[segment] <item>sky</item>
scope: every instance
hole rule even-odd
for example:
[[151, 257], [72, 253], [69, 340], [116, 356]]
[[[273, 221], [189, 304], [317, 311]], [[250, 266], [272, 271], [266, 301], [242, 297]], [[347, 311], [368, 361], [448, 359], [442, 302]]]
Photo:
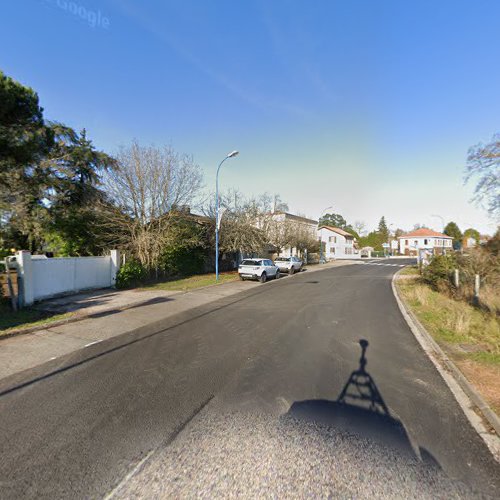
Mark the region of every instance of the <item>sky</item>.
[[220, 176], [221, 189], [234, 188], [249, 196], [265, 192], [280, 194], [293, 212], [316, 218], [330, 205], [351, 223], [360, 219], [372, 230], [384, 214], [388, 223], [407, 230], [419, 223], [441, 231], [443, 221], [455, 220], [462, 229], [472, 226], [491, 234], [496, 227], [484, 210], [470, 203], [474, 184], [463, 185], [467, 151], [471, 145], [489, 141], [500, 129], [500, 2], [496, 0], [420, 0], [416, 2], [397, 0], [252, 0], [238, 1], [27, 0], [3, 1], [0, 7], [0, 70], [37, 91], [47, 119], [60, 121], [77, 129], [86, 128], [96, 147], [112, 154], [135, 139], [145, 144], [168, 145], [193, 156], [202, 169], [207, 190], [213, 190], [217, 165], [230, 150], [239, 150], [241, 155], [224, 163]]

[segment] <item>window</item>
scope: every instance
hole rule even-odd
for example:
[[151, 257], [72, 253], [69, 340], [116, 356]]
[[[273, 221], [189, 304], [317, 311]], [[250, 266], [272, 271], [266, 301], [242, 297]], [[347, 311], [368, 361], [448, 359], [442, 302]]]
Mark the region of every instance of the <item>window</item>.
[[337, 243], [337, 237], [335, 236], [330, 236], [329, 238], [329, 242]]
[[405, 245], [408, 246], [409, 242], [409, 240], [405, 240]]
[[335, 247], [330, 247], [330, 252], [331, 254], [335, 254]]
[[424, 239], [424, 245], [428, 245], [428, 239]]

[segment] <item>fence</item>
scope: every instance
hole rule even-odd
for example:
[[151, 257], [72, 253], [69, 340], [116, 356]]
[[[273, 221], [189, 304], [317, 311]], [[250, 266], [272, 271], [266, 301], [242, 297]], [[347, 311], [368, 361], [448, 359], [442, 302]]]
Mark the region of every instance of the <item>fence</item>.
[[33, 256], [27, 251], [17, 252], [16, 257], [20, 288], [19, 286], [20, 305], [30, 305], [35, 301], [69, 293], [73, 293], [84, 290], [111, 287], [115, 285], [117, 272], [119, 267], [120, 258], [118, 250], [112, 250], [110, 256], [93, 257], [47, 258], [43, 256]]

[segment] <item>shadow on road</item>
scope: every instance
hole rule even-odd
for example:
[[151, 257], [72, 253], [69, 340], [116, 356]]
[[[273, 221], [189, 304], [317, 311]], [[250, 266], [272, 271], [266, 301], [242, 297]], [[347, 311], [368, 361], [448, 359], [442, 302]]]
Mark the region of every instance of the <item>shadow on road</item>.
[[361, 339], [359, 343], [362, 350], [358, 368], [351, 373], [344, 387], [335, 401], [325, 400], [306, 400], [293, 403], [287, 415], [300, 420], [304, 420], [327, 425], [339, 430], [355, 434], [361, 437], [368, 438], [398, 451], [413, 458], [421, 459], [431, 466], [440, 466], [427, 450], [421, 448], [416, 452], [401, 421], [392, 416], [373, 378], [366, 370], [367, 361], [366, 352], [369, 344], [367, 340]]

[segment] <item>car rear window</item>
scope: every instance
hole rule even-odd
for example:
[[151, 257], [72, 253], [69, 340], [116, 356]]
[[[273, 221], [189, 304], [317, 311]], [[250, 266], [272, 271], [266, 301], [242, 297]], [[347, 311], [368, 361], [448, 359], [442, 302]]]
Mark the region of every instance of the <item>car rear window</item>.
[[250, 260], [243, 260], [241, 264], [242, 265], [250, 265], [254, 266], [256, 265], [260, 265], [260, 261]]
[[277, 261], [284, 261], [286, 262], [290, 261], [290, 257], [278, 257], [274, 260]]

